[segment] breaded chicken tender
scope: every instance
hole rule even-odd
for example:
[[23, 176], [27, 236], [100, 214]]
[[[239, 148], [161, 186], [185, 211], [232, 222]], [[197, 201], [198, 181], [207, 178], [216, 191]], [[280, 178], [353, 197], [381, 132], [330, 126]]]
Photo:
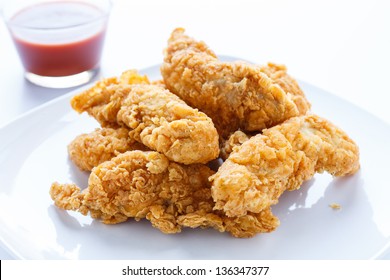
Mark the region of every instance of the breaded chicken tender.
[[246, 131], [258, 131], [278, 124], [292, 117], [304, 114], [308, 111], [310, 105], [295, 80], [287, 75], [285, 67], [272, 64], [263, 67], [249, 64], [244, 62], [223, 62], [219, 61], [213, 51], [208, 48], [205, 43], [197, 41], [184, 34], [184, 29], [178, 27], [172, 33], [168, 41], [168, 45], [164, 52], [164, 62], [161, 71], [166, 87], [181, 98], [188, 104], [204, 112], [212, 119], [222, 138], [226, 138], [231, 133], [239, 129]]
[[71, 101], [72, 107], [79, 113], [86, 111], [100, 122], [102, 126], [123, 126], [130, 129], [129, 136], [151, 149], [163, 153], [171, 160], [184, 164], [205, 163], [218, 157], [219, 151], [218, 141], [219, 137], [211, 119], [207, 115], [192, 108], [175, 95], [159, 85], [144, 84], [120, 84], [107, 80], [103, 80], [90, 89], [74, 97]]
[[86, 171], [90, 171], [95, 167], [102, 163], [111, 159], [121, 153], [132, 150], [149, 150], [147, 147], [133, 139], [129, 135], [129, 129], [122, 127], [117, 129], [109, 128], [100, 128], [90, 133], [77, 136], [68, 146], [68, 151], [71, 161], [82, 170]]
[[104, 162], [92, 170], [88, 184], [88, 188], [82, 191], [75, 184], [65, 184], [53, 183], [50, 190], [50, 194], [56, 206], [66, 210], [78, 211], [85, 215], [89, 214], [96, 219], [100, 219], [107, 224], [113, 224], [123, 222], [130, 218], [140, 219], [145, 218], [149, 220], [153, 226], [165, 233], [175, 233], [180, 232], [182, 227], [212, 227], [222, 232], [227, 231], [237, 237], [250, 237], [258, 233], [271, 231], [277, 227], [279, 223], [278, 219], [272, 215], [270, 209], [261, 212], [240, 217], [229, 218], [222, 211], [213, 211], [214, 203], [211, 196], [209, 176], [215, 173], [206, 166], [201, 164], [183, 165], [169, 161], [167, 157], [157, 152], [146, 151], [128, 151]]
[[217, 173], [210, 178], [212, 182], [212, 195], [216, 204], [214, 209], [224, 211], [227, 216], [233, 217], [246, 215], [250, 213], [259, 213], [277, 203], [280, 195], [286, 190], [294, 190], [299, 188], [303, 181], [310, 179], [317, 172], [321, 173], [325, 171], [334, 176], [343, 176], [353, 174], [359, 169], [359, 150], [357, 145], [341, 130], [328, 121], [315, 115], [307, 115], [291, 118], [282, 124], [268, 129], [244, 142], [241, 146], [234, 148], [227, 160], [222, 164]]

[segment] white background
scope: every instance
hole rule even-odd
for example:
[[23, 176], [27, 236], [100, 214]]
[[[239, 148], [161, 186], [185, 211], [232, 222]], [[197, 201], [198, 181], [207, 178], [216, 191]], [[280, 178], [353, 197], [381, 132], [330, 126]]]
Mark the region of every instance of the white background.
[[[172, 29], [179, 26], [186, 28], [189, 35], [205, 41], [216, 53], [240, 57], [261, 64], [271, 61], [286, 64], [290, 74], [335, 94], [369, 111], [390, 124], [389, 95], [390, 67], [390, 1], [369, 0], [361, 1], [310, 1], [298, 0], [292, 1], [208, 0], [187, 1], [129, 0], [116, 0], [114, 4], [110, 20], [101, 66], [103, 76], [116, 75], [125, 69], [134, 68], [138, 69], [161, 63], [163, 48]], [[23, 70], [4, 23], [0, 21], [0, 127], [30, 109], [69, 91], [43, 89], [29, 84], [23, 77]], [[0, 251], [0, 258], [7, 258], [7, 253]], [[0, 6], [8, 1], [0, 0]]]

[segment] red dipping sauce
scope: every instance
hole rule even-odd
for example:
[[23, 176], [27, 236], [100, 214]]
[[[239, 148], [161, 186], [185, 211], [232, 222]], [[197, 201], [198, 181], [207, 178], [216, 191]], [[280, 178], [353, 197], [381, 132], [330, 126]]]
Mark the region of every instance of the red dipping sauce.
[[27, 72], [42, 76], [56, 77], [73, 75], [96, 68], [98, 67], [102, 50], [106, 28], [107, 14], [97, 7], [85, 3], [69, 1], [62, 2], [48, 2], [28, 7], [20, 11], [11, 18], [8, 24], [18, 52], [22, 62]]

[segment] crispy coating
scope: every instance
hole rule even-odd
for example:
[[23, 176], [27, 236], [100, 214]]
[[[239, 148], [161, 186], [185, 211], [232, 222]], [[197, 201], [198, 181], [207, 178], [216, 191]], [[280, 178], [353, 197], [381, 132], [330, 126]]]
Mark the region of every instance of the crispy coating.
[[203, 113], [190, 107], [172, 93], [159, 87], [153, 86], [140, 86], [138, 87], [133, 87], [131, 94], [125, 99], [118, 113], [118, 121], [124, 123], [128, 126], [133, 129], [130, 133], [138, 140], [150, 148], [163, 153], [171, 160], [177, 162], [186, 164], [199, 163], [206, 163], [211, 160], [217, 158], [219, 153], [218, 138], [218, 134], [210, 118]]
[[310, 110], [311, 106], [306, 98], [304, 93], [300, 87], [295, 79], [288, 75], [286, 65], [277, 64], [269, 62], [266, 66], [260, 66], [260, 71], [266, 74], [273, 82], [277, 84], [288, 94], [293, 101], [297, 107], [300, 115], [304, 115]]
[[[150, 84], [148, 77], [140, 75], [136, 70], [129, 70], [124, 72], [123, 72], [119, 78], [115, 77], [106, 78], [99, 81], [92, 87], [86, 90], [80, 94], [75, 96], [71, 100], [71, 105], [73, 109], [80, 113], [85, 111], [92, 110], [91, 114], [96, 118], [95, 113], [96, 115], [99, 113], [99, 109], [109, 102], [117, 87], [121, 85], [124, 86], [134, 84]], [[110, 116], [103, 115], [96, 119], [103, 125], [107, 124], [103, 121]]]
[[157, 81], [152, 81], [151, 84], [159, 86], [165, 89], [166, 89], [166, 86], [163, 80], [155, 80]]
[[[291, 117], [306, 113], [310, 106], [296, 82], [286, 74], [285, 68], [271, 64], [265, 67], [256, 66], [243, 62], [226, 63], [219, 61], [214, 53], [202, 42], [198, 42], [184, 34], [184, 29], [178, 27], [172, 33], [168, 41], [168, 45], [164, 52], [164, 62], [161, 68], [161, 72], [168, 89], [179, 96], [188, 104], [204, 112], [212, 119], [222, 138], [227, 137], [230, 133], [240, 129], [247, 131], [260, 131], [265, 128], [278, 124]], [[272, 74], [270, 78], [267, 74]]]
[[317, 172], [321, 173], [325, 171], [335, 176], [341, 176], [353, 174], [359, 169], [359, 150], [357, 145], [341, 130], [326, 120], [314, 115], [307, 115], [289, 119], [280, 125], [268, 129], [244, 142], [240, 147], [234, 148], [227, 160], [222, 164], [217, 173], [210, 178], [212, 182], [212, 195], [215, 202], [215, 209], [222, 210], [229, 216], [242, 216], [250, 212], [258, 213], [277, 203], [280, 195], [286, 190], [294, 190], [299, 188], [303, 181], [310, 179]]
[[153, 226], [165, 233], [173, 233], [180, 232], [182, 227], [212, 227], [222, 232], [227, 231], [237, 237], [250, 237], [258, 233], [271, 231], [277, 227], [279, 223], [278, 219], [272, 215], [270, 209], [261, 212], [240, 217], [229, 218], [222, 211], [213, 211], [214, 203], [211, 196], [210, 183], [207, 178], [215, 172], [202, 164], [182, 165], [169, 161], [164, 155], [157, 152], [129, 151], [115, 157], [109, 161], [104, 162], [92, 170], [88, 184], [88, 188], [82, 191], [75, 184], [65, 184], [53, 183], [50, 190], [50, 194], [56, 205], [62, 209], [78, 211], [85, 215], [89, 213], [93, 218], [100, 219], [107, 224], [113, 224], [123, 222], [130, 218], [140, 219], [145, 218], [149, 220]]
[[164, 153], [170, 160], [185, 164], [204, 163], [219, 157], [218, 134], [211, 119], [207, 115], [192, 108], [175, 95], [159, 85], [144, 84], [122, 84], [112, 83], [103, 80], [90, 89], [73, 98], [70, 105], [78, 112], [86, 111], [100, 122], [104, 126], [124, 126], [130, 128], [130, 137], [142, 143], [150, 149]]
[[129, 129], [122, 127], [117, 129], [109, 128], [100, 128], [88, 134], [83, 134], [76, 137], [68, 146], [68, 151], [70, 158], [76, 166], [85, 171], [90, 171], [95, 167], [105, 161], [111, 160], [114, 157], [121, 153], [132, 150], [149, 150], [147, 147], [133, 139], [129, 135]]
[[74, 96], [71, 100], [71, 105], [73, 109], [79, 113], [87, 112], [92, 116], [104, 127], [118, 127], [118, 124], [116, 120], [116, 115], [120, 108], [122, 102], [129, 92], [124, 90], [117, 90], [121, 88], [127, 88], [131, 85], [136, 84], [151, 84], [147, 76], [142, 76], [135, 70], [129, 70], [124, 72], [123, 72], [119, 78], [113, 77], [100, 80], [95, 85], [79, 94]]
[[220, 151], [220, 157], [224, 160], [226, 160], [235, 147], [241, 146], [242, 144], [250, 138], [250, 135], [248, 135], [242, 131], [238, 130], [230, 135], [227, 140], [222, 140]]

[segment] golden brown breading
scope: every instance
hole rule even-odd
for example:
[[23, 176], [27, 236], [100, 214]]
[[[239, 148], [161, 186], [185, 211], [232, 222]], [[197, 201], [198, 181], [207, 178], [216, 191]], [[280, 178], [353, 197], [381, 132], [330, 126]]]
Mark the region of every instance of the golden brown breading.
[[[71, 100], [71, 105], [73, 109], [80, 113], [89, 110], [93, 110], [98, 112], [100, 107], [103, 106], [110, 101], [111, 97], [115, 92], [118, 85], [124, 86], [134, 84], [150, 84], [148, 77], [140, 75], [136, 70], [130, 70], [123, 72], [119, 78], [114, 77], [108, 78], [103, 79], [97, 82], [94, 86], [75, 96]], [[104, 126], [104, 119], [109, 116], [103, 116], [97, 120]]]
[[108, 128], [97, 129], [89, 134], [82, 134], [75, 138], [68, 146], [68, 151], [70, 158], [76, 166], [85, 171], [90, 171], [103, 162], [111, 159], [121, 153], [132, 150], [149, 150], [147, 147], [133, 139], [129, 135], [129, 130], [123, 127], [118, 129]]
[[214, 203], [211, 197], [210, 184], [208, 177], [215, 173], [206, 166], [201, 164], [183, 165], [171, 162], [163, 155], [157, 152], [130, 151], [119, 155], [109, 161], [104, 162], [92, 170], [88, 184], [88, 188], [82, 191], [73, 184], [63, 184], [53, 183], [50, 190], [50, 194], [56, 205], [62, 209], [78, 211], [85, 215], [89, 213], [93, 218], [100, 219], [107, 224], [111, 224], [123, 222], [130, 218], [140, 219], [145, 218], [149, 220], [153, 226], [165, 233], [173, 233], [180, 232], [182, 227], [212, 227], [222, 232], [227, 231], [237, 237], [250, 237], [260, 232], [269, 232], [276, 228], [279, 223], [278, 219], [272, 215], [270, 208], [258, 214], [251, 214], [237, 218], [230, 218], [219, 211], [213, 211]]
[[219, 151], [218, 134], [210, 118], [203, 113], [190, 107], [178, 97], [167, 90], [162, 89], [161, 87], [144, 85], [140, 86], [133, 86], [131, 92], [123, 102], [117, 116], [119, 122], [125, 123], [129, 127], [133, 129], [130, 133], [136, 139], [152, 149], [163, 153], [171, 160], [177, 162], [186, 164], [199, 163], [205, 163], [218, 157]]
[[230, 154], [236, 146], [240, 146], [251, 137], [242, 131], [238, 130], [230, 135], [227, 140], [222, 140], [221, 145], [220, 152], [220, 156], [224, 161], [228, 158]]
[[128, 91], [123, 91], [117, 90], [123, 87], [127, 89], [129, 85], [136, 84], [150, 84], [149, 80], [146, 76], [142, 76], [135, 70], [129, 70], [124, 72], [123, 72], [119, 78], [113, 77], [100, 80], [95, 85], [79, 94], [72, 97], [71, 102], [72, 108], [79, 113], [87, 112], [91, 115], [104, 127], [106, 126], [111, 127], [118, 127], [118, 123], [116, 121], [116, 115], [120, 108], [122, 100], [127, 96]]
[[165, 89], [166, 89], [166, 86], [163, 80], [154, 80], [156, 81], [152, 81], [150, 84], [159, 86]]
[[177, 96], [158, 85], [142, 84], [125, 85], [103, 82], [98, 83], [94, 88], [88, 90], [73, 98], [71, 102], [73, 108], [79, 112], [86, 111], [95, 118], [104, 126], [113, 126], [118, 125], [130, 128], [130, 137], [135, 139], [151, 149], [164, 153], [169, 159], [183, 164], [205, 163], [219, 156], [218, 134], [210, 118], [203, 113], [189, 106]]
[[[305, 113], [310, 106], [295, 81], [284, 72], [273, 68], [256, 66], [243, 62], [226, 63], [219, 61], [214, 53], [202, 42], [198, 42], [184, 34], [184, 29], [178, 27], [172, 33], [164, 53], [164, 62], [161, 68], [161, 72], [167, 88], [180, 97], [188, 104], [204, 112], [212, 119], [223, 139], [239, 128], [246, 131], [260, 131], [265, 128], [278, 124], [289, 118]], [[265, 73], [273, 73], [274, 80]], [[283, 89], [289, 89], [288, 93]]]
[[306, 98], [304, 93], [298, 84], [296, 80], [287, 74], [287, 70], [286, 66], [279, 64], [269, 63], [265, 66], [260, 66], [260, 70], [268, 76], [274, 82], [280, 86], [287, 94], [291, 94], [290, 96], [293, 101], [296, 105], [299, 111], [299, 114], [302, 115], [306, 114], [310, 109], [311, 105]]
[[[255, 235], [259, 233], [268, 233], [274, 231], [280, 224], [278, 218], [273, 215], [270, 208], [269, 208], [256, 214], [252, 213], [248, 213], [248, 215], [237, 217], [228, 217], [221, 211], [217, 211], [207, 212], [202, 210], [187, 214], [178, 216], [177, 223], [181, 226], [195, 228], [200, 227], [204, 228], [208, 227], [212, 227], [222, 232], [230, 232], [234, 237], [245, 238], [253, 237]], [[208, 203], [214, 205], [213, 201]]]
[[358, 146], [341, 130], [329, 122], [315, 115], [308, 115], [289, 119], [280, 125], [268, 129], [244, 142], [240, 147], [234, 149], [227, 160], [222, 164], [217, 173], [210, 178], [212, 182], [212, 195], [215, 202], [215, 209], [222, 210], [229, 216], [240, 216], [245, 215], [249, 212], [258, 213], [277, 203], [280, 195], [286, 190], [294, 190], [299, 188], [303, 181], [310, 179], [316, 171], [320, 173], [326, 171], [335, 176], [342, 176], [355, 173], [359, 168], [359, 153]]

